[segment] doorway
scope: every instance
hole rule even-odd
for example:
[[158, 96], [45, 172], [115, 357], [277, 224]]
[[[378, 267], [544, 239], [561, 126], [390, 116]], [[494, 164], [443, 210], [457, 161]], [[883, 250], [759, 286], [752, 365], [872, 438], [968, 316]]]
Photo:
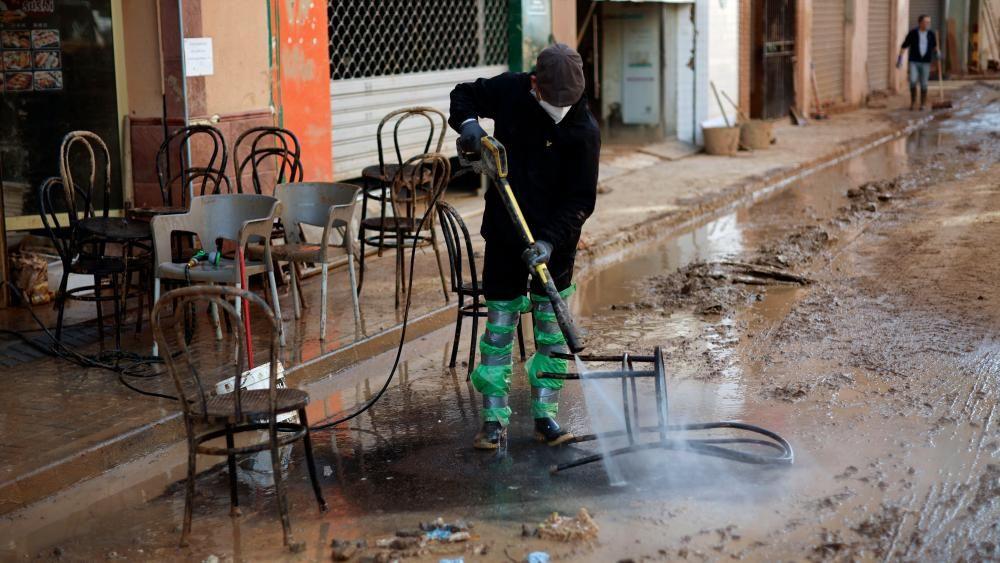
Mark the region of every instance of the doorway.
[[771, 119], [784, 117], [795, 102], [794, 72], [796, 36], [796, 17], [795, 0], [754, 0], [751, 9], [752, 32], [751, 87], [751, 116], [756, 118]]

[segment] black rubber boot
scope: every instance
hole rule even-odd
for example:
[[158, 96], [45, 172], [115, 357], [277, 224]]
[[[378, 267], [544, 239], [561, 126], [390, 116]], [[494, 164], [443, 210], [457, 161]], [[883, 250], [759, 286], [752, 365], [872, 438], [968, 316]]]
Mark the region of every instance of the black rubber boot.
[[910, 88], [910, 99], [911, 97], [910, 111], [915, 111], [917, 107], [917, 88], [914, 86]]
[[926, 103], [928, 90], [921, 87], [920, 96], [920, 110], [923, 111], [926, 109]]
[[476, 436], [474, 442], [474, 448], [482, 450], [495, 450], [499, 448], [502, 440], [506, 437], [506, 428], [497, 421], [485, 421], [480, 431]]
[[535, 440], [545, 442], [550, 446], [558, 446], [566, 443], [574, 439], [573, 434], [561, 428], [555, 420], [549, 417], [544, 418], [538, 418], [534, 419], [535, 425]]

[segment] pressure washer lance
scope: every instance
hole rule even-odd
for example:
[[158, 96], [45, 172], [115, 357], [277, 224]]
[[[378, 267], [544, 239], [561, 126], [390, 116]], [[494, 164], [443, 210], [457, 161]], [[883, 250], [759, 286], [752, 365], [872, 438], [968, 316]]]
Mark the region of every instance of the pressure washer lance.
[[[475, 154], [465, 153], [459, 148], [458, 152], [462, 164], [471, 166], [474, 171], [490, 178], [511, 218], [523, 242], [528, 246], [534, 244], [535, 240], [523, 215], [508, 180], [507, 154], [504, 146], [492, 136], [485, 136], [481, 138], [482, 154], [477, 160]], [[584, 345], [568, 307], [556, 288], [546, 264], [542, 263], [534, 266], [534, 275], [542, 284], [548, 297], [553, 305], [558, 324], [567, 341], [568, 348], [574, 354], [578, 354], [584, 350]]]

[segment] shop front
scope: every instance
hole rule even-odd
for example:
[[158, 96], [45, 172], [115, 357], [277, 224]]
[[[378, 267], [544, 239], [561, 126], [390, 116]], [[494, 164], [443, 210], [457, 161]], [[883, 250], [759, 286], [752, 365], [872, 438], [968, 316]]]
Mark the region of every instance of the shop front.
[[[84, 130], [96, 133], [107, 143], [110, 154], [110, 199], [107, 203], [102, 189], [95, 194], [93, 205], [99, 209], [106, 205], [119, 215], [126, 199], [122, 169], [121, 135], [122, 111], [122, 76], [119, 57], [121, 0], [58, 1], [54, 0], [0, 0], [0, 191], [2, 195], [2, 211], [0, 279], [12, 280], [11, 254], [29, 235], [42, 227], [39, 211], [38, 188], [46, 178], [60, 175], [60, 145], [64, 136], [71, 131]], [[43, 249], [33, 253], [30, 261], [17, 261], [20, 266], [44, 270], [57, 262], [53, 253]], [[73, 170], [75, 177], [89, 177], [90, 170]], [[8, 293], [5, 287], [0, 293], [6, 305]], [[98, 174], [98, 182], [106, 181], [102, 169]]]
[[[114, 26], [118, 13], [116, 0], [90, 0], [86, 2], [67, 2], [51, 0], [0, 0], [0, 158], [2, 162], [3, 213], [7, 231], [19, 232], [41, 227], [36, 191], [44, 179], [59, 175], [59, 146], [64, 134], [77, 129], [96, 132], [107, 144], [111, 154], [111, 209], [121, 210], [124, 200], [120, 144], [121, 117]], [[96, 207], [104, 206], [103, 194], [95, 194], [99, 199], [94, 202]]]

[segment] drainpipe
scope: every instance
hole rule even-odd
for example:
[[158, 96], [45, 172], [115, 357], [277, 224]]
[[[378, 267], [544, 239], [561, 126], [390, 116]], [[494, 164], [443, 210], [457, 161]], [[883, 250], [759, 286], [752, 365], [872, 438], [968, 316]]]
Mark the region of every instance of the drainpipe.
[[[184, 113], [184, 120], [185, 126], [189, 124], [188, 90], [187, 85], [186, 62], [186, 55], [184, 45], [185, 36], [184, 27], [184, 19], [183, 0], [177, 0], [178, 18], [178, 23], [180, 42], [181, 54], [180, 58], [181, 64], [181, 74], [180, 78], [181, 82]], [[188, 154], [189, 163], [191, 154]], [[188, 145], [188, 151], [190, 152], [190, 145]]]
[[697, 3], [692, 3], [690, 11], [693, 32], [692, 35], [692, 49], [691, 53], [692, 71], [692, 144], [697, 146], [698, 128], [699, 124], [698, 115], [697, 93], [698, 89], [698, 77], [697, 72], [698, 66], [697, 62], [698, 46], [698, 34], [699, 32], [697, 22]]

